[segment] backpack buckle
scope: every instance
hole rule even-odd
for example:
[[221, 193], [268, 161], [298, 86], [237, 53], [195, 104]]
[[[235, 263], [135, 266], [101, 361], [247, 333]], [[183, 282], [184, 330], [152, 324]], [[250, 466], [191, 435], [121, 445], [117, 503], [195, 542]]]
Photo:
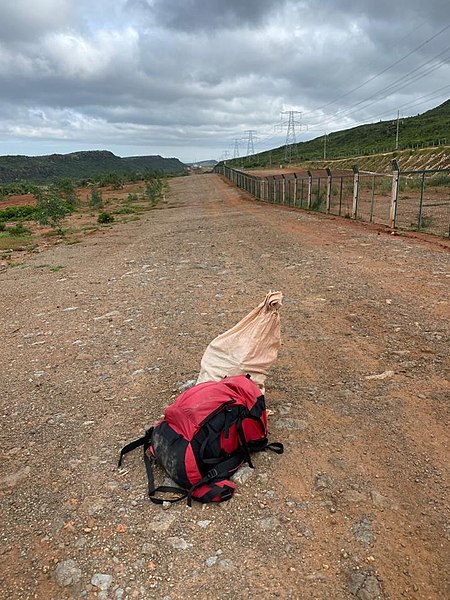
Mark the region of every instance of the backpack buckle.
[[210, 480], [218, 476], [218, 472], [217, 469], [213, 468], [207, 474], [207, 479]]
[[231, 499], [233, 495], [233, 490], [230, 488], [224, 492], [221, 497], [221, 501], [227, 501]]

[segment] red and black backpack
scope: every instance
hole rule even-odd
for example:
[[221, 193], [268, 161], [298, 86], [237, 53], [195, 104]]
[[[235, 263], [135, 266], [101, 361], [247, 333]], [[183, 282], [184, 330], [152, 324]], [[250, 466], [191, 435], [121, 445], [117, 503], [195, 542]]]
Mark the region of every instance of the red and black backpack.
[[[174, 493], [178, 496], [167, 501], [173, 502], [186, 498], [190, 506], [192, 497], [201, 502], [221, 502], [232, 498], [236, 485], [228, 479], [245, 461], [253, 468], [249, 453], [269, 449], [281, 454], [284, 450], [281, 443], [268, 443], [267, 416], [264, 396], [248, 374], [226, 378], [221, 381], [201, 383], [185, 391], [166, 409], [163, 420], [147, 431], [144, 436], [125, 446], [120, 453], [119, 468], [125, 454], [140, 446], [144, 447], [144, 458], [148, 480], [148, 493], [152, 502], [159, 504], [166, 500], [155, 494], [162, 493]], [[180, 487], [162, 486], [155, 489], [152, 465], [155, 460]]]

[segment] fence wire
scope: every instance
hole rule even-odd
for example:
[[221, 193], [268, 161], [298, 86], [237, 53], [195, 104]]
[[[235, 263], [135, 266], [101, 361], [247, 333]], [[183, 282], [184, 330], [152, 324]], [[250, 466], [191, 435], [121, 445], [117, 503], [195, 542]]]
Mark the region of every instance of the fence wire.
[[387, 226], [419, 231], [441, 236], [450, 236], [450, 169], [408, 171], [394, 170], [392, 174], [360, 172], [356, 166], [352, 172], [326, 170], [319, 172], [309, 172], [279, 174], [260, 177], [219, 164], [215, 167], [215, 171], [230, 179], [233, 183], [261, 200], [291, 207], [310, 210]]
[[437, 171], [400, 172], [400, 176], [396, 220], [397, 226], [404, 229], [410, 229], [442, 236], [450, 236], [450, 170], [441, 170]]

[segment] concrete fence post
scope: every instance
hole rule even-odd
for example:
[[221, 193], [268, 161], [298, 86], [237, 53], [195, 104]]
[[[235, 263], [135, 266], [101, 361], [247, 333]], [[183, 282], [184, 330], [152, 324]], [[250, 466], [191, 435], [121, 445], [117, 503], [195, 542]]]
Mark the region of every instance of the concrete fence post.
[[297, 194], [297, 177], [296, 173], [293, 174], [294, 178], [293, 195], [293, 204], [294, 208], [296, 206]]
[[327, 214], [329, 214], [331, 210], [331, 202], [332, 182], [332, 174], [330, 169], [326, 167], [327, 177], [327, 187], [326, 206], [326, 210]]
[[286, 196], [286, 180], [284, 175], [282, 175], [282, 202], [283, 206], [285, 204]]
[[352, 167], [354, 173], [353, 184], [353, 197], [352, 216], [353, 220], [357, 218], [358, 210], [359, 188], [360, 179], [359, 168], [357, 164]]
[[393, 171], [392, 184], [391, 200], [390, 211], [389, 224], [391, 228], [395, 228], [396, 226], [397, 208], [400, 177], [400, 170], [398, 164], [396, 160], [392, 160], [392, 167]]
[[308, 178], [308, 183], [307, 202], [307, 210], [311, 209], [312, 199], [312, 185], [313, 177], [311, 171], [307, 170]]

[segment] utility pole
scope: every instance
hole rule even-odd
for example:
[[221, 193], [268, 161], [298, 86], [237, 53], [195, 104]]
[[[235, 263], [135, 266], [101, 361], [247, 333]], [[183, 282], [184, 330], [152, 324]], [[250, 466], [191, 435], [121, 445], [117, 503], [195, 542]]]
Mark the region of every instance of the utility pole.
[[396, 132], [396, 140], [395, 149], [398, 150], [399, 144], [399, 109], [397, 112]]
[[234, 149], [233, 158], [239, 158], [239, 141], [240, 140], [236, 139], [234, 141]]
[[287, 113], [288, 117], [287, 130], [285, 146], [285, 158], [286, 162], [291, 162], [293, 155], [298, 158], [298, 152], [296, 139], [295, 126], [297, 125], [301, 128], [301, 116], [300, 120], [296, 120], [295, 115], [299, 115], [303, 114], [299, 111], [295, 111], [282, 111], [282, 115]]

